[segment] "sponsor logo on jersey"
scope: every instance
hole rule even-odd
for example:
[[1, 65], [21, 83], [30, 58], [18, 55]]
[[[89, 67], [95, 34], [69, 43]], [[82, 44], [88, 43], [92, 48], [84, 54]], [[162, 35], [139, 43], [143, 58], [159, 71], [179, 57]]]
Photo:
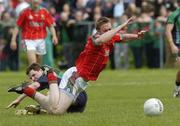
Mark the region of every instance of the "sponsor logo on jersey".
[[29, 15], [29, 19], [32, 20], [33, 18], [33, 16], [31, 15]]
[[30, 26], [35, 27], [41, 27], [45, 24], [43, 22], [39, 22], [31, 21], [30, 24]]

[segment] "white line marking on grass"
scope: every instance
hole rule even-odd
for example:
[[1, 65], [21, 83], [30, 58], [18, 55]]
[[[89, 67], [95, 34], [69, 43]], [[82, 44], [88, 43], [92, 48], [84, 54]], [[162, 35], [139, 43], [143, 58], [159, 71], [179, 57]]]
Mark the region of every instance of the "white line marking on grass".
[[164, 85], [165, 83], [165, 85], [173, 83], [171, 81], [161, 82], [156, 81], [152, 82], [124, 82], [112, 83], [112, 81], [110, 85], [108, 82], [102, 84], [102, 83], [89, 84], [89, 86], [119, 86], [134, 85]]

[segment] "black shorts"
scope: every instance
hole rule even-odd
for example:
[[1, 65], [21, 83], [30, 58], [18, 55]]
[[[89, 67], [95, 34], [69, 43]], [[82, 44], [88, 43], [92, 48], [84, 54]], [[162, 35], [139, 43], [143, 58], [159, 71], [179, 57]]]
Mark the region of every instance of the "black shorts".
[[83, 112], [85, 109], [87, 101], [87, 95], [85, 91], [84, 91], [80, 93], [75, 102], [75, 103], [70, 106], [67, 111], [69, 113], [79, 112]]

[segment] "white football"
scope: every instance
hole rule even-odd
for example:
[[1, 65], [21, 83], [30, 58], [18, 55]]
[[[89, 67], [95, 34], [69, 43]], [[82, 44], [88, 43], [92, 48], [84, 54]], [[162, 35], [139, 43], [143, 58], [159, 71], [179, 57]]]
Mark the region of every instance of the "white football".
[[145, 115], [149, 116], [153, 116], [160, 115], [163, 111], [164, 109], [163, 104], [159, 99], [155, 98], [151, 98], [147, 100], [146, 100], [144, 104], [144, 111]]

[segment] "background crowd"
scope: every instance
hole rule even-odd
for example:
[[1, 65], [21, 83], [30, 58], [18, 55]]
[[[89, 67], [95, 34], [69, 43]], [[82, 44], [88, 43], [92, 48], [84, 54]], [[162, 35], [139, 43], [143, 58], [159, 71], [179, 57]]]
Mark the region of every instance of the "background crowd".
[[[116, 43], [114, 50], [111, 54], [110, 59], [110, 69], [127, 69], [132, 66], [138, 69], [143, 67], [154, 68], [161, 68], [172, 65], [170, 57], [170, 51], [167, 43], [165, 39], [165, 26], [167, 19], [168, 15], [177, 8], [177, 3], [173, 0], [42, 0], [41, 6], [47, 8], [53, 17], [56, 23], [56, 31], [59, 38], [59, 43], [57, 46], [53, 46], [50, 39], [51, 35], [49, 33], [46, 39], [47, 49], [47, 54], [43, 58], [43, 63], [52, 66], [57, 65], [61, 68], [68, 68], [75, 65], [75, 60], [83, 49], [85, 45], [88, 36], [95, 33], [94, 25], [94, 21], [95, 21], [102, 16], [106, 16], [110, 18], [114, 27], [123, 22], [127, 20], [130, 16], [135, 16], [136, 18], [135, 22], [131, 24], [124, 30], [136, 33], [141, 29], [149, 30], [148, 31], [143, 39], [134, 40], [134, 42], [124, 43]], [[10, 45], [12, 30], [15, 26], [15, 22], [21, 8], [20, 6], [28, 6], [28, 0], [0, 0], [0, 71], [4, 71], [9, 69], [15, 71], [19, 70], [24, 62], [22, 57], [20, 57], [22, 51], [21, 46], [20, 40], [18, 40], [19, 49], [15, 51], [11, 50]]]

